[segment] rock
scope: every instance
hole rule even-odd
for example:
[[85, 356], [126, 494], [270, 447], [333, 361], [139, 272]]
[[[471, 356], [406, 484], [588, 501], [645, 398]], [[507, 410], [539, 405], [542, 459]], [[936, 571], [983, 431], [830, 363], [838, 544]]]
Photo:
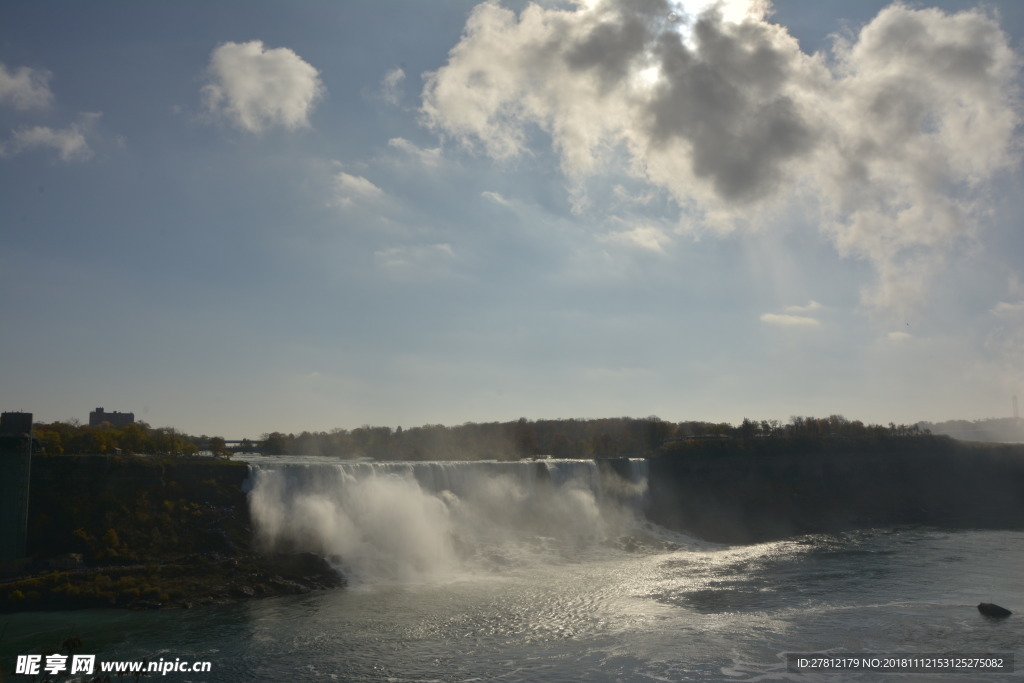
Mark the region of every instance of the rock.
[[345, 580], [324, 558], [312, 553], [297, 553], [293, 554], [279, 554], [260, 558], [261, 569], [273, 580], [279, 579], [289, 583], [293, 582], [305, 586], [307, 590], [315, 588], [331, 588], [345, 585]]
[[1004, 618], [1009, 616], [1013, 613], [1007, 609], [992, 603], [980, 603], [977, 607], [980, 613], [988, 617], [997, 618]]

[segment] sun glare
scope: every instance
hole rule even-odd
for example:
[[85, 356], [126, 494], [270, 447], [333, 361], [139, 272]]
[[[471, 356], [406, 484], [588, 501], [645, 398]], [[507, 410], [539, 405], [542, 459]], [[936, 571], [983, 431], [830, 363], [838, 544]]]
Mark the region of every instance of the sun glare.
[[718, 5], [723, 17], [726, 22], [738, 23], [749, 17], [763, 17], [765, 13], [765, 7], [767, 3], [762, 0], [676, 0], [676, 4], [686, 15], [692, 19], [711, 6]]
[[661, 74], [661, 68], [657, 65], [654, 65], [637, 71], [634, 76], [636, 85], [642, 88], [649, 88], [654, 86], [660, 78]]

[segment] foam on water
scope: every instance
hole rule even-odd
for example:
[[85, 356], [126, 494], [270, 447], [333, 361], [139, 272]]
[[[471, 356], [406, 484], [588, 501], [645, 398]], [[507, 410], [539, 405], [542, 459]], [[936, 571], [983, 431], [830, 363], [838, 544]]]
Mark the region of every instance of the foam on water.
[[431, 581], [542, 562], [564, 562], [627, 539], [642, 526], [642, 511], [647, 489], [647, 462], [642, 459], [619, 460], [617, 473], [590, 460], [484, 461], [460, 462], [354, 462], [312, 458], [255, 458], [250, 461], [250, 507], [259, 543], [267, 550], [318, 552], [327, 558], [354, 583]]

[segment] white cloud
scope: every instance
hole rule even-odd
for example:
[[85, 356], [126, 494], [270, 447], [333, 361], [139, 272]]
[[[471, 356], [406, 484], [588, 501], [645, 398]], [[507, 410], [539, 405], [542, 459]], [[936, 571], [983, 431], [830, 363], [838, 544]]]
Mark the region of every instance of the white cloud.
[[378, 250], [374, 254], [374, 261], [377, 266], [397, 279], [404, 280], [418, 280], [444, 278], [456, 276], [453, 268], [457, 259], [456, 252], [449, 243], [438, 243], [436, 244], [400, 246]]
[[[10, 139], [0, 142], [0, 156], [14, 156], [26, 151], [41, 148], [54, 150], [62, 162], [85, 161], [94, 154], [87, 139], [100, 116], [99, 112], [79, 114], [78, 120], [63, 129], [40, 125], [22, 126], [11, 131]], [[45, 109], [52, 104], [54, 97], [49, 87], [50, 71], [21, 67], [10, 69], [0, 62], [0, 105], [8, 105], [20, 110]]]
[[375, 202], [386, 198], [386, 192], [364, 177], [350, 174], [342, 171], [334, 175], [333, 205], [347, 208], [359, 202]]
[[420, 147], [408, 140], [403, 138], [393, 138], [388, 141], [389, 146], [402, 152], [415, 159], [421, 164], [425, 166], [435, 168], [439, 166], [443, 158], [442, 152], [440, 147], [430, 148], [424, 148]]
[[874, 309], [893, 310], [917, 304], [927, 295], [929, 282], [956, 246], [972, 239], [982, 209], [975, 199], [981, 184], [1016, 163], [1015, 127], [1019, 124], [1018, 61], [996, 20], [979, 9], [952, 14], [897, 4], [882, 11], [852, 41], [838, 41], [831, 60], [805, 53], [785, 28], [768, 22], [768, 3], [758, 3], [742, 22], [729, 21], [744, 3], [729, 3], [694, 16], [674, 14], [669, 1], [594, 0], [573, 6], [530, 4], [519, 14], [490, 2], [476, 6], [447, 64], [427, 76], [422, 105], [424, 120], [438, 132], [499, 160], [525, 153], [537, 127], [548, 135], [576, 194], [585, 177], [625, 171], [667, 191], [682, 210], [685, 220], [719, 232], [759, 228], [774, 218], [776, 210], [802, 198], [841, 254], [871, 262], [878, 280], [864, 291], [863, 302]]
[[892, 331], [886, 335], [889, 340], [896, 342], [902, 342], [913, 338], [912, 334], [902, 331]]
[[406, 76], [403, 69], [397, 67], [387, 72], [381, 82], [380, 91], [380, 98], [389, 104], [397, 106], [400, 102], [403, 94], [402, 86]]
[[827, 308], [816, 300], [810, 299], [806, 305], [789, 305], [784, 307], [784, 313], [765, 313], [760, 316], [760, 320], [765, 324], [782, 327], [799, 328], [816, 328], [821, 326], [820, 320], [813, 315]]
[[765, 313], [760, 316], [760, 320], [766, 324], [782, 327], [799, 328], [815, 328], [820, 327], [821, 323], [815, 318], [804, 316], [788, 314], [781, 314]]
[[639, 225], [629, 229], [610, 233], [599, 238], [602, 242], [636, 247], [655, 252], [663, 252], [665, 247], [671, 242], [671, 237], [661, 229], [650, 225]]
[[1024, 297], [1024, 287], [1019, 276], [1015, 271], [1008, 276], [1007, 288], [1009, 293], [1012, 295], [1020, 297]]
[[78, 121], [63, 129], [40, 126], [26, 127], [15, 129], [9, 142], [0, 147], [0, 156], [5, 155], [10, 156], [35, 148], [49, 148], [56, 151], [61, 160], [68, 163], [90, 159], [93, 153], [86, 138], [101, 114], [91, 113], [80, 116]]
[[[524, 151], [527, 124], [536, 124], [550, 133], [568, 175], [579, 176], [602, 170], [608, 148], [624, 144], [650, 180], [671, 190], [682, 203], [695, 199], [750, 202], [768, 193], [789, 160], [812, 145], [814, 137], [793, 100], [803, 82], [815, 79], [821, 70], [783, 29], [765, 23], [725, 24], [718, 15], [707, 15], [692, 28], [698, 44], [695, 52], [683, 43], [664, 3], [598, 2], [586, 9], [564, 10], [531, 5], [519, 15], [491, 3], [478, 6], [469, 19], [462, 41], [453, 50], [448, 64], [428, 77], [422, 109], [429, 123], [469, 144], [480, 143], [487, 153], [501, 159]], [[653, 86], [635, 77], [655, 65], [660, 75]]]
[[731, 22], [738, 23], [748, 18], [763, 19], [770, 10], [771, 4], [768, 0], [718, 0], [717, 3], [713, 0], [679, 0], [678, 4], [689, 14], [695, 16], [705, 11], [712, 5], [717, 4], [719, 11], [722, 13], [724, 20]]
[[51, 75], [47, 70], [19, 67], [9, 70], [4, 64], [0, 62], [0, 104], [10, 105], [19, 110], [40, 109], [48, 107], [52, 103], [53, 95], [48, 85]]
[[620, 184], [616, 184], [612, 189], [612, 196], [619, 201], [626, 203], [644, 205], [650, 204], [656, 197], [655, 193], [649, 190], [641, 193], [633, 192]]
[[36, 147], [49, 147], [57, 151], [62, 161], [71, 161], [85, 159], [92, 155], [83, 134], [74, 124], [70, 128], [59, 130], [42, 126], [23, 128], [14, 131], [11, 144], [12, 148], [19, 151]]
[[800, 305], [794, 305], [786, 306], [784, 310], [788, 313], [795, 314], [811, 313], [822, 309], [824, 307], [820, 303], [814, 300], [810, 300], [808, 304], [802, 306]]
[[860, 34], [856, 43], [838, 45], [841, 78], [836, 81], [830, 130], [837, 137], [822, 182], [822, 196], [829, 202], [831, 215], [826, 227], [842, 252], [870, 259], [879, 274], [879, 285], [865, 297], [867, 302], [880, 307], [923, 299], [929, 283], [952, 247], [972, 238], [977, 216], [984, 210], [974, 200], [979, 183], [1015, 163], [1018, 61], [995, 21], [978, 10], [949, 15], [937, 9], [914, 10], [898, 4], [882, 11]]
[[481, 191], [481, 196], [491, 202], [507, 207], [511, 206], [511, 202], [501, 194], [499, 192], [491, 191]]
[[1024, 318], [1024, 300], [1012, 303], [1004, 302], [1000, 302], [993, 308], [992, 313], [999, 318], [1010, 319], [1020, 317]]
[[244, 43], [225, 42], [213, 50], [207, 70], [209, 82], [202, 89], [206, 107], [211, 112], [222, 115], [238, 127], [251, 132], [259, 132], [273, 125], [293, 129], [309, 126], [309, 115], [325, 91], [317, 70], [289, 48], [266, 49], [261, 41], [251, 41]]

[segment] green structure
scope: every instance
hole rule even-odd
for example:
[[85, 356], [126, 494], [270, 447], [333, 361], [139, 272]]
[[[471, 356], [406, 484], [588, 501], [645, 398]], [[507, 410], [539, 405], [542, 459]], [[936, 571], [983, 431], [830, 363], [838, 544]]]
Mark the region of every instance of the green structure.
[[0, 413], [0, 567], [18, 562], [26, 556], [27, 529], [31, 463], [33, 447], [32, 426], [32, 413]]

